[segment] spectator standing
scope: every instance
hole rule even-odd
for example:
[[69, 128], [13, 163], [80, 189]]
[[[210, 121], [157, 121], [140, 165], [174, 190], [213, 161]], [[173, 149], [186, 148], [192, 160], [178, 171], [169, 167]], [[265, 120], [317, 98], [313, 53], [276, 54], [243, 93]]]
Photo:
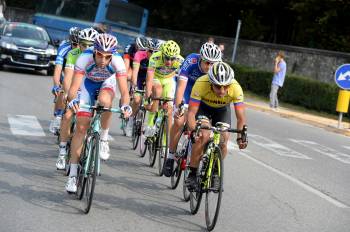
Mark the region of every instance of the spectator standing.
[[275, 59], [274, 64], [274, 75], [272, 81], [270, 95], [270, 106], [273, 110], [277, 110], [278, 106], [278, 89], [282, 87], [283, 87], [284, 82], [286, 73], [287, 66], [285, 60], [284, 61], [285, 55], [283, 51], [279, 51]]

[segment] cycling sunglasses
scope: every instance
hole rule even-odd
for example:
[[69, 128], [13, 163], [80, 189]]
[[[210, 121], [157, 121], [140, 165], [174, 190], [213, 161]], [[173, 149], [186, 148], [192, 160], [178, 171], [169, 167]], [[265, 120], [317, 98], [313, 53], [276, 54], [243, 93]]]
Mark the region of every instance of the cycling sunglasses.
[[229, 85], [219, 85], [213, 84], [213, 87], [217, 88], [215, 89], [220, 89], [221, 91], [222, 87], [225, 91], [226, 90], [231, 86]]
[[164, 59], [164, 60], [168, 61], [172, 61], [176, 60], [176, 57], [166, 56], [168, 55], [163, 55]]
[[90, 47], [94, 44], [92, 43], [90, 43], [80, 42], [79, 45], [81, 47], [88, 48], [86, 47]]
[[101, 59], [103, 58], [107, 60], [111, 59], [112, 58], [112, 54], [105, 54], [98, 51], [95, 52], [96, 56], [97, 57]]
[[208, 65], [212, 65], [214, 62], [209, 61], [204, 59], [201, 60], [205, 63], [204, 64]]

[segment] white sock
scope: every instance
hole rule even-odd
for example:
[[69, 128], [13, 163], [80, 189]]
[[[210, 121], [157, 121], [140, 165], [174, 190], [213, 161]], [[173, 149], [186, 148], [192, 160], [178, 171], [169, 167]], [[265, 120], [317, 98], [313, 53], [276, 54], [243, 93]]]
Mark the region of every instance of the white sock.
[[108, 136], [109, 128], [107, 129], [101, 129], [100, 134], [100, 139], [104, 141], [107, 141], [108, 140]]
[[170, 152], [169, 152], [167, 156], [167, 159], [174, 159], [175, 158], [175, 154]]
[[70, 172], [69, 177], [71, 177], [75, 176], [76, 178], [77, 174], [78, 164], [71, 164], [70, 167]]
[[67, 146], [67, 142], [60, 142], [59, 146], [62, 147], [66, 147]]

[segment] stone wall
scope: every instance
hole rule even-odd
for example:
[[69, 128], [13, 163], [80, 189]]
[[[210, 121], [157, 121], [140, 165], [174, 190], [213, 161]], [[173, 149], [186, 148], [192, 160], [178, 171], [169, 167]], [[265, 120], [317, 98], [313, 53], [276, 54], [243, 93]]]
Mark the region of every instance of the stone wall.
[[[267, 71], [272, 71], [274, 58], [279, 50], [283, 50], [286, 54], [287, 72], [291, 74], [299, 75], [315, 79], [324, 82], [334, 82], [334, 74], [338, 66], [345, 63], [350, 63], [350, 54], [316, 49], [312, 49], [300, 47], [266, 43], [253, 41], [239, 40], [235, 63], [241, 65], [248, 66]], [[172, 39], [178, 42], [181, 47], [183, 55], [193, 52], [198, 52], [202, 43], [206, 42], [210, 35], [200, 34], [156, 28], [148, 28], [147, 36], [160, 38], [161, 39]], [[215, 43], [223, 43], [225, 46], [224, 57], [226, 61], [231, 61], [234, 39], [226, 37], [214, 36], [215, 40]]]

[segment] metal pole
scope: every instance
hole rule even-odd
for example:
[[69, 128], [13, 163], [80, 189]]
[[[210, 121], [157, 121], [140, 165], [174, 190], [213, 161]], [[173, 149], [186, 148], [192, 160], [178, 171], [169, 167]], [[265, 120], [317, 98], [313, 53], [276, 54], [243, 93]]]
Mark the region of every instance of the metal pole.
[[341, 125], [343, 113], [340, 112], [339, 114], [338, 123], [338, 129], [342, 129], [342, 126]]
[[241, 24], [241, 20], [238, 20], [238, 24], [237, 27], [235, 40], [234, 45], [232, 56], [231, 62], [234, 63], [235, 59], [237, 46], [239, 37]]

